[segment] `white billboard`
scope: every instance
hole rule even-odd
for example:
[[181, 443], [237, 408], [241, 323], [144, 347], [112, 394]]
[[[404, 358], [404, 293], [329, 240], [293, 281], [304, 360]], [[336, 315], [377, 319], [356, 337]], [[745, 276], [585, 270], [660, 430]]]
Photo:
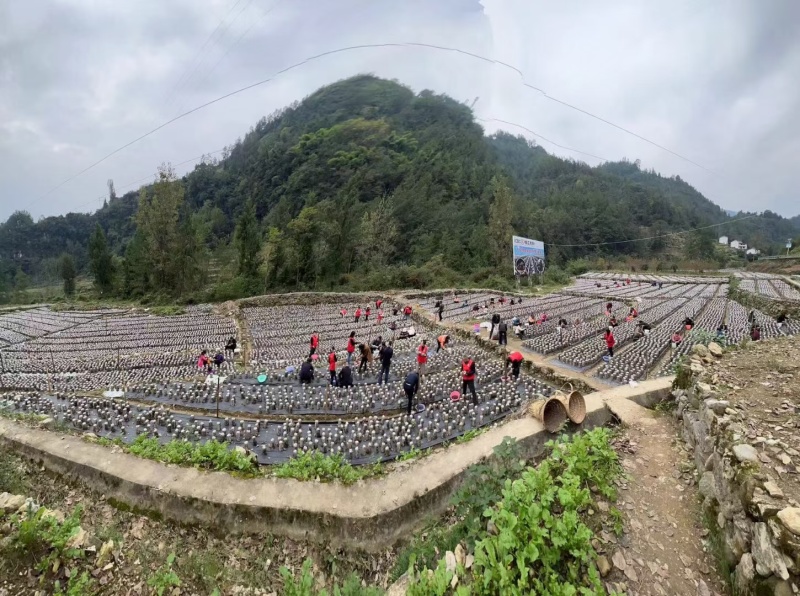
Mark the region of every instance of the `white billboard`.
[[545, 251], [543, 241], [535, 240], [516, 236], [512, 236], [512, 246], [514, 273], [519, 276], [526, 276], [543, 273], [545, 269]]

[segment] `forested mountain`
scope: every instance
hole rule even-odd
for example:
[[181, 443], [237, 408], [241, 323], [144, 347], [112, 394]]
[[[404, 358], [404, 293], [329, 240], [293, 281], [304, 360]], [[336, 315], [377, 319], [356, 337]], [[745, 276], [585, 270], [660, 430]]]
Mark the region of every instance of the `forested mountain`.
[[[157, 183], [121, 197], [113, 196], [93, 215], [71, 214], [34, 221], [25, 213], [15, 213], [0, 229], [0, 291], [58, 275], [58, 258], [64, 253], [72, 254], [79, 270], [97, 272], [98, 255], [113, 253], [113, 282], [104, 282], [105, 291], [131, 296], [155, 293], [187, 295], [205, 284], [212, 264], [222, 270], [219, 295], [298, 287], [425, 285], [435, 277], [481, 279], [510, 273], [510, 233], [542, 239], [553, 245], [611, 243], [597, 247], [552, 246], [548, 251], [554, 263], [596, 254], [660, 255], [667, 247], [663, 240], [623, 243], [614, 242], [727, 221], [731, 217], [678, 177], [668, 178], [625, 161], [595, 167], [556, 157], [522, 138], [503, 133], [487, 136], [466, 105], [430, 91], [414, 92], [401, 84], [368, 76], [358, 76], [324, 87], [302, 101], [262, 119], [218, 160], [206, 160], [180, 180], [164, 169]], [[799, 223], [769, 213], [719, 229], [765, 249], [798, 234]], [[687, 243], [689, 251], [710, 243]]]

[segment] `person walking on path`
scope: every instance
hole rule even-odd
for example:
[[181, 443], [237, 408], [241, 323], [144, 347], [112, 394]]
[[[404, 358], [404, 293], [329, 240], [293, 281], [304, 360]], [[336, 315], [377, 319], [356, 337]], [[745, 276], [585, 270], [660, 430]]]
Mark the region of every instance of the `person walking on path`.
[[315, 354], [318, 348], [319, 344], [319, 336], [318, 332], [313, 332], [310, 338], [310, 350], [309, 357]]
[[390, 341], [388, 344], [384, 342], [380, 350], [379, 355], [381, 366], [378, 379], [378, 386], [385, 382], [388, 384], [390, 367], [393, 354], [393, 347], [392, 349], [393, 342]]
[[510, 364], [511, 368], [511, 373], [516, 382], [519, 380], [520, 369], [521, 365], [524, 360], [523, 356], [519, 351], [515, 351], [508, 355], [506, 362], [506, 373]]
[[465, 398], [467, 389], [469, 389], [472, 396], [473, 404], [477, 406], [478, 404], [478, 400], [475, 388], [476, 368], [474, 360], [469, 357], [465, 357], [462, 362], [462, 389], [461, 394]]
[[604, 338], [608, 353], [608, 355], [603, 358], [607, 363], [613, 358], [613, 354], [614, 348], [616, 344], [616, 340], [614, 336], [611, 328], [609, 327], [605, 332]]
[[355, 322], [356, 323], [358, 323], [360, 319], [362, 312], [360, 307], [357, 307], [354, 314]]
[[314, 370], [311, 358], [309, 357], [301, 366], [300, 370], [299, 377], [300, 384], [312, 384], [314, 377]]
[[503, 346], [507, 345], [507, 325], [505, 321], [501, 321], [498, 326], [498, 343]]
[[440, 350], [444, 350], [449, 343], [450, 339], [450, 335], [442, 335], [437, 338], [437, 343], [436, 352], [437, 354]]
[[417, 369], [420, 375], [421, 376], [425, 374], [425, 369], [427, 364], [428, 356], [428, 350], [427, 339], [423, 339], [421, 344], [418, 346], [416, 354], [418, 367]]
[[444, 304], [441, 300], [438, 305], [437, 311], [438, 317], [438, 321], [441, 322], [443, 321]]
[[407, 398], [407, 415], [411, 416], [412, 405], [414, 398], [418, 392], [420, 385], [420, 377], [419, 373], [415, 371], [411, 371], [406, 375], [403, 385], [403, 389]]
[[332, 346], [328, 355], [328, 367], [330, 378], [330, 385], [336, 385], [336, 366], [337, 358], [335, 350]]
[[346, 350], [347, 353], [346, 358], [347, 365], [350, 366], [352, 365], [353, 356], [356, 348], [355, 335], [355, 331], [351, 331], [349, 336], [347, 345]]

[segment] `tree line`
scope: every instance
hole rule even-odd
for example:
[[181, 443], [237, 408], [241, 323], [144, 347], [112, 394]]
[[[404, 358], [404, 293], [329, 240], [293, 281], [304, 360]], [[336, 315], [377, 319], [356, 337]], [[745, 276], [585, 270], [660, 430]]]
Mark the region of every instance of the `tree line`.
[[[664, 236], [672, 232], [732, 220], [724, 211], [678, 177], [665, 177], [626, 160], [595, 167], [551, 155], [525, 138], [501, 132], [487, 137], [466, 105], [430, 91], [415, 93], [401, 84], [369, 76], [358, 76], [324, 87], [303, 100], [262, 119], [218, 159], [205, 159], [181, 179], [166, 163], [157, 173], [153, 183], [118, 197], [111, 184], [106, 204], [94, 214], [70, 214], [34, 222], [26, 212], [15, 213], [0, 228], [0, 295], [8, 299], [25, 287], [58, 279], [65, 293], [75, 292], [77, 276], [91, 276], [97, 294], [127, 298], [227, 299], [259, 292], [304, 289], [416, 287], [444, 284], [508, 284], [512, 271], [510, 242], [512, 233], [546, 241], [552, 272], [575, 259], [624, 257], [671, 260], [678, 258], [725, 260], [716, 243], [717, 233], [727, 233], [771, 252], [799, 233], [798, 223], [766, 211], [758, 217], [687, 235]], [[622, 242], [648, 236], [648, 241]]]

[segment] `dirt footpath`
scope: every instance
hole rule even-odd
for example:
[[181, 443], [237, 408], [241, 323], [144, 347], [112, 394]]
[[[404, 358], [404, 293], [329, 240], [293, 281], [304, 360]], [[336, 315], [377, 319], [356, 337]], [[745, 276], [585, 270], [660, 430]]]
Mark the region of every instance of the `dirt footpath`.
[[625, 532], [619, 537], [603, 532], [605, 561], [601, 561], [601, 570], [606, 574], [607, 587], [630, 595], [655, 595], [662, 596], [728, 594], [728, 588], [717, 572], [708, 539], [708, 532], [704, 528], [694, 475], [694, 466], [671, 416], [647, 410], [629, 402], [622, 414], [627, 426], [620, 448], [623, 465], [629, 475], [629, 481], [622, 488], [616, 505], [622, 514]]

